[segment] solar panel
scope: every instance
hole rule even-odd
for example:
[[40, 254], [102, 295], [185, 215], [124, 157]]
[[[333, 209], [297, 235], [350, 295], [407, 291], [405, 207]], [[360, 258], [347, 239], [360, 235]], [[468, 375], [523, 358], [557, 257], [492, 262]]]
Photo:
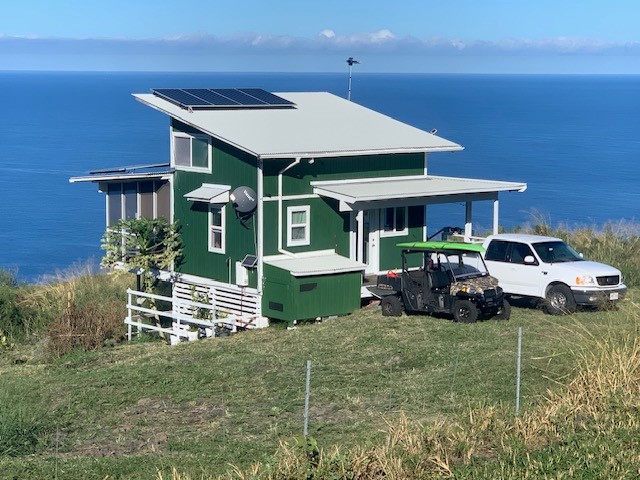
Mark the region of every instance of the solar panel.
[[244, 258], [241, 263], [242, 266], [246, 268], [255, 268], [258, 262], [258, 257], [254, 255], [247, 254]]
[[278, 108], [295, 107], [294, 103], [264, 90], [256, 88], [232, 89], [228, 88], [220, 89], [151, 89], [155, 95], [179, 106], [185, 109], [213, 109], [236, 108]]
[[160, 97], [182, 106], [202, 107], [210, 105], [211, 103], [189, 93], [188, 91], [180, 89], [157, 89], [153, 92]]

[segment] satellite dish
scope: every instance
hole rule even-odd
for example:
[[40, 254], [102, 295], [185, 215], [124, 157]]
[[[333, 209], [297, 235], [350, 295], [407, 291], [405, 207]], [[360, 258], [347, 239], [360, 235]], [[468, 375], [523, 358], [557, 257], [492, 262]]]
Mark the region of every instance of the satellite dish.
[[240, 186], [235, 189], [229, 197], [235, 210], [241, 215], [245, 215], [255, 210], [257, 206], [257, 194], [253, 189], [247, 186]]

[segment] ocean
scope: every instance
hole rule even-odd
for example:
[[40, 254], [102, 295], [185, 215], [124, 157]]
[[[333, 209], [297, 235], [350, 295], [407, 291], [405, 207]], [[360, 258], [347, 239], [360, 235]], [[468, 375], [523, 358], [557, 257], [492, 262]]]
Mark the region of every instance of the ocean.
[[[462, 152], [432, 154], [429, 158], [429, 174], [527, 182], [526, 192], [500, 194], [500, 223], [508, 228], [542, 219], [554, 225], [592, 226], [638, 221], [640, 202], [640, 132], [640, 76], [610, 76], [362, 74], [355, 69], [352, 86], [353, 101], [425, 130], [437, 129], [439, 135], [465, 146]], [[325, 91], [347, 97], [347, 72], [338, 74], [190, 73], [76, 73], [0, 72], [0, 268], [12, 270], [23, 281], [36, 281], [78, 265], [100, 263], [100, 239], [105, 227], [104, 197], [93, 184], [69, 184], [68, 179], [97, 168], [167, 162], [169, 155], [168, 118], [138, 102], [130, 95], [163, 87], [257, 87], [272, 91]], [[434, 207], [429, 211], [430, 233], [443, 226], [464, 224], [463, 205]], [[484, 202], [473, 213], [479, 228], [490, 228], [491, 202]]]

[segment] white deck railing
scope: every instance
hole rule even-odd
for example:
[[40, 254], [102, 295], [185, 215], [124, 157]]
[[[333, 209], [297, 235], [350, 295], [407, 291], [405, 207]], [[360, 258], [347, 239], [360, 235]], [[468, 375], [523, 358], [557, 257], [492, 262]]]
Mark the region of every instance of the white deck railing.
[[[133, 328], [139, 333], [144, 330], [149, 330], [161, 333], [165, 333], [171, 336], [171, 344], [177, 344], [182, 338], [192, 342], [201, 336], [212, 337], [216, 336], [216, 332], [222, 329], [227, 332], [234, 333], [240, 328], [255, 328], [252, 322], [253, 318], [246, 315], [230, 315], [223, 312], [219, 315], [214, 300], [210, 304], [188, 300], [183, 298], [179, 299], [128, 289], [128, 300], [127, 304], [128, 314], [124, 321], [128, 328], [127, 336], [130, 341], [134, 333]], [[141, 305], [146, 299], [165, 302], [172, 306], [170, 310], [160, 310], [153, 308], [148, 308]], [[156, 319], [157, 324], [160, 317], [171, 319], [172, 323], [171, 328], [144, 322], [145, 319]], [[200, 312], [205, 318], [195, 318], [196, 312]], [[195, 325], [196, 330], [192, 330]]]

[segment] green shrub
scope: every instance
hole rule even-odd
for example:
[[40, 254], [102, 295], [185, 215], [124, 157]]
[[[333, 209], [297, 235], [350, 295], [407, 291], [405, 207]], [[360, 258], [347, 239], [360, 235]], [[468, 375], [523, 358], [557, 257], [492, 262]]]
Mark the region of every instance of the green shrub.
[[10, 339], [23, 338], [24, 328], [23, 315], [19, 303], [19, 289], [7, 272], [0, 270], [0, 331], [3, 331]]

